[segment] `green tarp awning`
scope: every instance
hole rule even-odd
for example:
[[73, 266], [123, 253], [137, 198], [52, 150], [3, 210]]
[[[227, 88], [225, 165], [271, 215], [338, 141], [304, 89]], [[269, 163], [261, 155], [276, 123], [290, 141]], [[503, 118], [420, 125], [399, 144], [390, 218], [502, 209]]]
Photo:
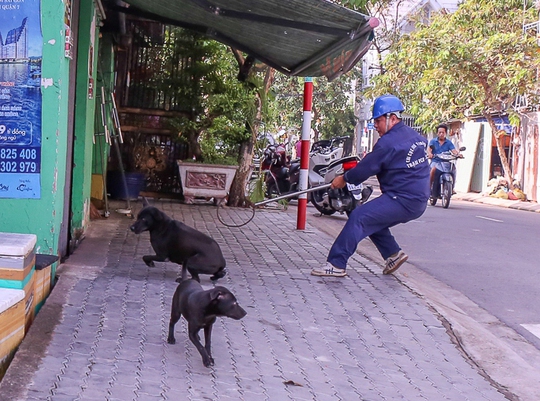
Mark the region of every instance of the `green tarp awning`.
[[129, 5], [127, 12], [173, 24], [201, 32], [214, 39], [238, 49], [276, 69], [288, 75], [301, 76], [325, 76], [331, 80], [350, 70], [368, 50], [374, 29], [378, 24], [377, 20], [324, 0], [148, 0], [126, 0]]

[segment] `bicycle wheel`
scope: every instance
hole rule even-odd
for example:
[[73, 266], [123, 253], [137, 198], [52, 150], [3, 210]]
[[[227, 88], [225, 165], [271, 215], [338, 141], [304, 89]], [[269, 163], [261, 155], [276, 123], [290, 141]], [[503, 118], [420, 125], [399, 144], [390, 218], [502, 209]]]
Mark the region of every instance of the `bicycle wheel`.
[[447, 181], [445, 181], [442, 186], [442, 195], [441, 193], [442, 204], [443, 208], [448, 208], [450, 203], [450, 199], [452, 194], [452, 183]]

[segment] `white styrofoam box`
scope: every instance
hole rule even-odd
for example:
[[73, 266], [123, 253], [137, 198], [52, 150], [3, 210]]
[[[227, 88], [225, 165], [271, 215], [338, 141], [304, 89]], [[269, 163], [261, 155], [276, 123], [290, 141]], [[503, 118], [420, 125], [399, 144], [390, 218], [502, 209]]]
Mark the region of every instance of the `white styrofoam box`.
[[33, 234], [6, 233], [0, 232], [0, 255], [9, 256], [25, 256], [34, 250], [37, 240], [37, 236]]
[[11, 307], [25, 298], [25, 291], [21, 289], [14, 289], [0, 288], [0, 313], [2, 313]]
[[25, 256], [7, 256], [0, 254], [0, 269], [17, 269], [22, 270], [28, 267], [29, 264], [35, 264], [35, 253], [32, 251]]

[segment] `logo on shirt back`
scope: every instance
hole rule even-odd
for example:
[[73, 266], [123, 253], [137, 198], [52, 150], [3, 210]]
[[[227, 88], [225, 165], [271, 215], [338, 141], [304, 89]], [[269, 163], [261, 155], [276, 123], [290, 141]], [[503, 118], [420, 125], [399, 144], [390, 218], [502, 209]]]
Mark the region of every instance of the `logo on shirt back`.
[[427, 152], [426, 145], [423, 141], [419, 141], [412, 144], [407, 154], [406, 161], [406, 168], [412, 168], [422, 163], [427, 162], [428, 158], [427, 157]]

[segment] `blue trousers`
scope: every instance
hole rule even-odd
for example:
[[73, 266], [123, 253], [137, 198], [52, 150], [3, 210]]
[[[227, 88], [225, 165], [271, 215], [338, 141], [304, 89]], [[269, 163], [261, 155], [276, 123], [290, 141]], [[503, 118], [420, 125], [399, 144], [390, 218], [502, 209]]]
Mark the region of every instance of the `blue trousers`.
[[410, 201], [394, 198], [382, 193], [382, 195], [358, 207], [351, 213], [347, 222], [331, 247], [327, 261], [337, 268], [345, 269], [349, 258], [354, 254], [360, 241], [369, 236], [384, 259], [396, 253], [401, 249], [388, 228], [413, 220], [421, 216], [427, 207], [427, 201]]

